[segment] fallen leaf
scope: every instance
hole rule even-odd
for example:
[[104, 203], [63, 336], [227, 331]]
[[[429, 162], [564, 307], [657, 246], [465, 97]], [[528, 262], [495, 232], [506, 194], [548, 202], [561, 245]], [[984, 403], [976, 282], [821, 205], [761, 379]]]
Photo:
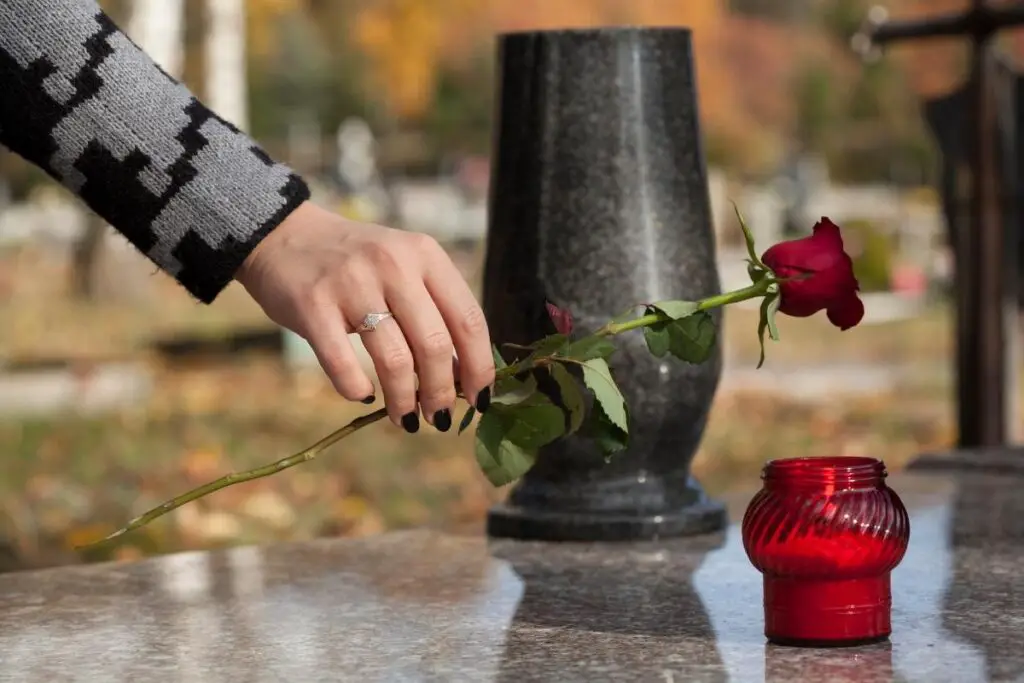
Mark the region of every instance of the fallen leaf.
[[296, 515], [291, 505], [279, 494], [272, 491], [260, 491], [248, 498], [242, 505], [242, 513], [265, 524], [279, 530], [287, 529], [295, 523]]
[[100, 523], [96, 523], [74, 528], [73, 528], [64, 533], [63, 544], [65, 548], [71, 550], [100, 541], [115, 530], [113, 526]]

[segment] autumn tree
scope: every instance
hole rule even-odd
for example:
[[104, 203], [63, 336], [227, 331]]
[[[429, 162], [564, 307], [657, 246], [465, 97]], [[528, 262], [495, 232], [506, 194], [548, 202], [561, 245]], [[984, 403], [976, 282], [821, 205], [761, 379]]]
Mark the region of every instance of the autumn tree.
[[418, 121], [433, 104], [446, 23], [462, 20], [480, 7], [480, 0], [373, 0], [365, 3], [353, 19], [352, 34], [355, 44], [366, 57], [367, 83], [372, 92], [373, 99], [380, 102], [389, 118], [397, 122]]

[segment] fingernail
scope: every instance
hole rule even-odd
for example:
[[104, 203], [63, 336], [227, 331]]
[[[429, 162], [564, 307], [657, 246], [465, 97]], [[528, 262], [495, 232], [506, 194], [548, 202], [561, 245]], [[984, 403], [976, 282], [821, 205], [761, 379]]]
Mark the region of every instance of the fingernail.
[[370, 395], [365, 398], [361, 399], [361, 403], [366, 404], [364, 405], [369, 405], [375, 402], [376, 398], [374, 395]]
[[450, 411], [447, 409], [443, 409], [436, 412], [433, 417], [433, 424], [436, 429], [441, 432], [448, 432], [452, 425], [452, 420]]
[[479, 413], [483, 413], [490, 407], [491, 393], [490, 387], [486, 387], [478, 393], [476, 400], [475, 408]]
[[401, 418], [402, 427], [410, 434], [415, 433], [419, 430], [419, 420], [418, 415], [414, 412], [409, 412]]

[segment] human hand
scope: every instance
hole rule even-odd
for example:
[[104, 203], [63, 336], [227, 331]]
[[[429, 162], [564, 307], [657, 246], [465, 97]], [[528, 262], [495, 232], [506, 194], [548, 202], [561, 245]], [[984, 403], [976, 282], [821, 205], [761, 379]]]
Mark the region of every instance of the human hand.
[[488, 407], [495, 370], [487, 326], [482, 310], [459, 271], [439, 244], [430, 236], [350, 221], [308, 202], [299, 207], [252, 252], [235, 276], [271, 319], [307, 339], [337, 392], [349, 400], [374, 401], [374, 386], [360, 364], [347, 335], [356, 331], [366, 314], [390, 311], [395, 316], [381, 321], [375, 330], [360, 333], [376, 369], [391, 421], [411, 433], [418, 430], [420, 408], [427, 421], [441, 431], [450, 430], [456, 391], [454, 374], [458, 373], [463, 395], [482, 412]]

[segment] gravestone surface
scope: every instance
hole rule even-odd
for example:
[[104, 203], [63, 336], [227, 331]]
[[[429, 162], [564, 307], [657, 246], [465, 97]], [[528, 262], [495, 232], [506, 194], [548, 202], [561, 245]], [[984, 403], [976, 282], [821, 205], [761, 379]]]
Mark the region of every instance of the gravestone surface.
[[[696, 299], [720, 292], [707, 175], [699, 124], [691, 36], [685, 28], [619, 28], [511, 33], [499, 37], [500, 99], [492, 177], [483, 303], [495, 342], [529, 343], [554, 331], [544, 309], [545, 299], [572, 310], [578, 327], [589, 332], [639, 304], [668, 299]], [[721, 373], [721, 349], [700, 366], [650, 356], [639, 330], [617, 338], [619, 349], [609, 362], [629, 406], [631, 445], [608, 463], [590, 442], [573, 436], [544, 448], [535, 466], [489, 516], [488, 531], [492, 536], [557, 540], [615, 540], [677, 536], [715, 531], [725, 524], [723, 507], [708, 499], [689, 472]]]
[[543, 543], [450, 536], [428, 531], [401, 532], [362, 539], [337, 539], [168, 555], [141, 561], [0, 574], [0, 680], [21, 683], [140, 681], [276, 681], [295, 683], [391, 681], [714, 682], [788, 681], [950, 683], [1018, 681], [1024, 672], [1020, 624], [1024, 621], [1019, 576], [1024, 557], [1024, 523], [1013, 478], [971, 475], [894, 475], [889, 480], [911, 513], [912, 543], [892, 578], [893, 628], [891, 642], [852, 648], [786, 648], [764, 643], [761, 579], [744, 554], [738, 522], [754, 490], [728, 498], [732, 524], [726, 533], [648, 543]]
[[[953, 550], [952, 580], [943, 602], [943, 624], [947, 630], [984, 653], [986, 681], [1018, 681], [1024, 679], [1024, 663], [1018, 653], [1007, 650], [1001, 643], [976, 632], [956, 615], [976, 604], [980, 600], [1005, 600], [1012, 608], [992, 613], [991, 630], [1020, 629], [1024, 598], [1021, 594], [1020, 569], [1011, 572], [989, 571], [986, 564], [1005, 565], [1013, 559], [1024, 545], [1024, 502], [1019, 493], [1019, 486], [1024, 483], [1024, 479], [1019, 471], [1015, 477], [989, 472], [984, 474], [962, 478], [952, 499], [952, 522], [950, 526], [950, 543]], [[979, 580], [982, 573], [987, 575], [985, 580]]]

